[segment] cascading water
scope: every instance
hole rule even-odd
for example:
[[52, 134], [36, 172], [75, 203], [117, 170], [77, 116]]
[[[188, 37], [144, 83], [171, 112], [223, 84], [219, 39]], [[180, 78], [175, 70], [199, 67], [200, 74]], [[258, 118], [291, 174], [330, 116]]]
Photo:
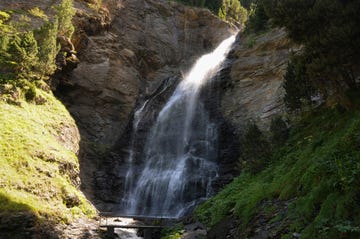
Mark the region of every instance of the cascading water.
[[147, 138], [142, 158], [143, 166], [141, 174], [136, 177], [131, 166], [128, 172], [127, 177], [125, 202], [123, 206], [126, 214], [156, 217], [167, 217], [176, 218], [181, 216], [194, 206], [198, 201], [207, 197], [211, 194], [211, 184], [217, 175], [217, 166], [216, 162], [217, 152], [217, 129], [216, 124], [211, 122], [208, 114], [199, 98], [201, 86], [214, 76], [218, 72], [232, 45], [235, 40], [235, 36], [231, 36], [220, 44], [212, 53], [202, 56], [179, 84], [173, 94], [160, 112]]

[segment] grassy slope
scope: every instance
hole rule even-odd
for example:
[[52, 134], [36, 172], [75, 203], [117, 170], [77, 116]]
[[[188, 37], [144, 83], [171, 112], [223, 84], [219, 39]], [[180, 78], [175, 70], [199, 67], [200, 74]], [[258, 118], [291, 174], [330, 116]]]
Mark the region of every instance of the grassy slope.
[[[268, 219], [269, 223], [277, 221], [282, 224], [281, 238], [291, 238], [294, 232], [301, 233], [301, 238], [325, 238], [329, 239], [348, 238], [360, 238], [360, 111], [341, 113], [334, 110], [323, 110], [312, 114], [304, 119], [292, 130], [290, 139], [286, 145], [275, 154], [272, 165], [259, 174], [254, 176], [243, 174], [237, 178], [221, 192], [213, 198], [202, 205], [196, 211], [197, 218], [211, 227], [215, 226], [225, 218], [230, 216], [238, 219], [242, 222], [238, 229], [243, 236], [247, 237], [246, 232], [255, 220], [255, 216], [262, 213], [259, 211], [272, 212]], [[289, 203], [289, 207], [283, 216], [275, 210], [276, 204], [263, 202], [271, 202], [275, 200]]]
[[48, 101], [42, 105], [37, 105], [30, 103], [22, 102], [21, 106], [11, 105], [0, 101], [0, 120], [1, 124], [0, 139], [0, 213], [25, 211], [35, 214], [38, 219], [45, 218], [53, 220], [66, 222], [77, 216], [85, 215], [90, 216], [95, 214], [95, 210], [88, 202], [72, 182], [75, 182], [79, 168], [77, 158], [74, 152], [64, 147], [62, 143], [57, 140], [57, 136], [61, 134], [62, 126], [75, 126], [75, 123], [63, 105], [51, 94], [38, 91]]

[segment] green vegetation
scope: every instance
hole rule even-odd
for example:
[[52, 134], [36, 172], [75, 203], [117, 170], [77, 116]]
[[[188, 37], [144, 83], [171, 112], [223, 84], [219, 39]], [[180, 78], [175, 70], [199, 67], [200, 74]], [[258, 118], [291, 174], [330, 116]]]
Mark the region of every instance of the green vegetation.
[[89, 7], [97, 12], [99, 12], [100, 9], [102, 5], [102, 0], [94, 0], [89, 2], [88, 1], [88, 5]]
[[[274, 119], [270, 126], [271, 133], [266, 137], [254, 126], [249, 127], [242, 138], [240, 164], [242, 174], [217, 195], [196, 209], [196, 217], [211, 227], [216, 227], [222, 221], [230, 217], [241, 223], [238, 231], [242, 237], [247, 238], [259, 220], [269, 228], [275, 225], [276, 238], [293, 238], [293, 233], [300, 233], [302, 238], [326, 238], [331, 239], [360, 237], [359, 199], [360, 153], [360, 118], [358, 85], [355, 80], [360, 60], [359, 56], [360, 34], [358, 26], [360, 2], [355, 0], [345, 1], [318, 0], [310, 1], [278, 0], [259, 1], [243, 3], [250, 11], [245, 33], [250, 33], [248, 47], [252, 45], [252, 36], [267, 29], [272, 24], [286, 28], [293, 42], [303, 45], [302, 49], [291, 57], [284, 79], [285, 103], [290, 113], [296, 112], [299, 117], [302, 113], [302, 119], [295, 123], [290, 131], [286, 123], [281, 119]], [[315, 96], [321, 99], [317, 104], [325, 100], [327, 106], [339, 105], [333, 109], [318, 108], [313, 110], [313, 100]]]
[[[25, 98], [31, 100], [35, 99], [34, 90], [28, 91], [42, 84], [54, 73], [57, 68], [56, 63], [56, 57], [59, 52], [60, 48], [57, 42], [57, 38], [60, 34], [70, 38], [74, 30], [71, 20], [75, 12], [72, 6], [72, 0], [64, 0], [58, 5], [53, 6], [56, 16], [49, 18], [43, 11], [37, 7], [23, 12], [7, 11], [0, 11], [0, 84], [9, 84], [19, 91], [23, 91]], [[36, 20], [36, 27], [32, 27], [31, 23]], [[12, 14], [16, 16], [13, 21]], [[39, 20], [41, 24], [38, 24]]]
[[247, 10], [243, 7], [241, 5], [239, 1], [237, 0], [223, 0], [222, 4], [219, 10], [218, 15], [220, 18], [236, 25], [238, 25], [242, 28], [243, 28], [247, 19]]
[[54, 7], [58, 21], [59, 36], [60, 35], [62, 35], [71, 38], [72, 35], [74, 31], [74, 27], [72, 24], [72, 19], [75, 14], [75, 10], [73, 7], [73, 1], [71, 0], [62, 0], [62, 1], [59, 5], [55, 6]]
[[270, 141], [274, 148], [278, 147], [283, 146], [288, 139], [289, 137], [289, 129], [287, 124], [283, 118], [279, 116], [278, 116], [274, 118], [273, 118], [270, 125]]
[[[0, 120], [1, 124], [0, 139], [0, 218], [11, 218], [11, 215], [31, 215], [30, 223], [39, 228], [44, 224], [64, 222], [69, 222], [75, 218], [85, 216], [91, 217], [95, 215], [96, 211], [79, 190], [79, 165], [77, 161], [76, 150], [78, 137], [75, 123], [63, 105], [52, 95], [46, 82], [57, 68], [55, 59], [60, 49], [56, 38], [61, 34], [70, 37], [74, 29], [71, 22], [74, 12], [71, 0], [63, 0], [58, 6], [54, 6], [54, 16], [47, 16], [43, 10], [37, 7], [29, 10], [14, 10], [0, 11]], [[24, 230], [16, 227], [6, 229], [14, 232], [14, 238], [22, 238], [17, 236], [18, 230]], [[25, 217], [19, 217], [19, 223], [23, 223], [30, 218]]]
[[79, 170], [76, 154], [67, 146], [68, 142], [61, 135], [64, 129], [73, 127], [76, 133], [75, 123], [65, 108], [53, 95], [37, 90], [39, 95], [46, 99], [46, 103], [38, 105], [21, 102], [21, 107], [0, 101], [0, 119], [2, 126], [0, 133], [0, 188], [0, 212], [21, 211], [33, 212], [39, 219], [44, 217], [66, 222], [77, 216], [85, 215], [90, 216], [95, 214], [95, 210], [78, 190], [78, 181], [77, 177]]
[[254, 33], [258, 33], [267, 30], [268, 26], [268, 22], [269, 18], [265, 10], [265, 6], [264, 5], [263, 0], [258, 0], [250, 4], [250, 6], [249, 17], [246, 23], [245, 34]]
[[182, 234], [183, 234], [184, 228], [183, 224], [178, 224], [172, 227], [163, 229], [161, 232], [161, 239], [180, 239]]
[[[281, 221], [290, 230], [281, 238], [285, 238], [295, 232], [301, 233], [301, 238], [326, 238], [330, 239], [347, 238], [358, 238], [360, 234], [360, 220], [358, 216], [360, 212], [360, 206], [358, 202], [360, 193], [360, 134], [360, 111], [346, 112], [328, 109], [314, 112], [303, 119], [291, 130], [289, 139], [283, 147], [274, 152], [271, 164], [261, 172], [255, 175], [244, 173], [238, 177], [220, 193], [196, 209], [196, 217], [210, 226], [215, 225], [226, 217], [231, 216], [240, 219], [242, 230], [251, 226], [251, 221], [266, 201], [278, 200], [290, 203], [285, 215], [274, 214], [270, 217], [272, 221]], [[277, 205], [273, 203], [272, 208]]]
[[286, 106], [289, 111], [297, 111], [301, 109], [305, 106], [311, 106], [312, 101], [311, 100], [312, 96], [314, 96], [316, 92], [312, 84], [309, 76], [306, 70], [306, 64], [305, 60], [302, 56], [296, 55], [298, 56], [293, 56], [288, 64], [286, 72], [284, 76], [284, 82], [283, 86], [285, 90], [284, 103], [285, 101]]
[[248, 14], [247, 10], [242, 6], [240, 1], [238, 0], [177, 0], [177, 2], [180, 2], [187, 5], [200, 7], [204, 7], [210, 9], [213, 13], [217, 15], [222, 19], [231, 23], [237, 26], [244, 27]]
[[46, 14], [43, 12], [45, 11], [43, 11], [37, 7], [33, 7], [35, 8], [28, 10], [28, 11], [32, 16], [37, 17], [46, 21], [48, 20], [48, 18]]
[[271, 148], [269, 143], [263, 134], [260, 130], [255, 123], [251, 123], [246, 130], [243, 137], [240, 140], [240, 146], [241, 150], [240, 152], [239, 167], [241, 171], [246, 171], [252, 173], [256, 173], [260, 171], [268, 164], [271, 157]]
[[357, 26], [360, 21], [360, 15], [357, 13], [360, 8], [360, 2], [355, 0], [346, 1], [332, 0], [299, 1], [289, 0], [271, 0], [269, 1], [264, 1], [266, 11], [276, 25], [286, 27], [290, 38], [295, 42], [304, 45], [302, 54], [297, 57], [302, 59], [304, 65], [304, 69], [314, 87], [321, 92], [325, 100], [332, 104], [339, 104], [349, 109], [350, 103], [346, 97], [346, 89], [356, 87], [355, 81], [354, 70], [358, 66], [360, 58], [360, 28]]

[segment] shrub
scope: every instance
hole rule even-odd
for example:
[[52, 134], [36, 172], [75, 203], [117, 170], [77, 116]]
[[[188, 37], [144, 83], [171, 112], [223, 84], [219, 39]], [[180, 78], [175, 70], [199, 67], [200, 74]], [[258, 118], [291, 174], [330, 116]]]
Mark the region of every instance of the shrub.
[[48, 18], [46, 14], [40, 9], [37, 7], [35, 7], [27, 11], [32, 15], [32, 16], [40, 18], [44, 20], [48, 20]]
[[56, 69], [56, 64], [55, 60], [60, 48], [57, 44], [58, 24], [57, 18], [54, 23], [49, 21], [44, 24], [36, 33], [39, 45], [39, 54], [38, 52], [39, 60], [39, 67], [38, 69], [43, 79], [45, 79], [54, 73]]
[[283, 87], [285, 90], [284, 101], [286, 106], [288, 110], [292, 111], [296, 111], [301, 109], [302, 107], [311, 103], [311, 97], [315, 94], [315, 90], [313, 86], [307, 73], [306, 65], [305, 60], [303, 56], [293, 56], [288, 64], [286, 72], [284, 76], [284, 80]]
[[282, 146], [286, 141], [289, 137], [289, 129], [285, 121], [279, 116], [272, 119], [270, 127], [271, 139], [272, 144], [276, 146]]
[[270, 145], [263, 134], [255, 123], [251, 123], [246, 130], [244, 135], [240, 140], [240, 146], [241, 144], [240, 153], [240, 157], [239, 161], [241, 169], [249, 172], [254, 174], [260, 172], [269, 163], [271, 155], [271, 150]]
[[12, 65], [12, 69], [17, 76], [17, 78], [24, 78], [30, 81], [34, 80], [35, 76], [33, 72], [36, 68], [38, 63], [38, 48], [37, 41], [35, 40], [33, 32], [29, 30], [29, 32], [22, 33], [14, 35], [10, 41], [7, 51], [9, 54], [7, 61]]
[[291, 0], [268, 0], [263, 2], [265, 3], [265, 9], [272, 19], [275, 24], [282, 27], [286, 27], [289, 37], [297, 43], [304, 45], [303, 54], [308, 60], [305, 63], [307, 71], [311, 81], [316, 88], [320, 90], [324, 96], [336, 98], [345, 103], [347, 101], [340, 99], [345, 97], [344, 88], [350, 87], [354, 87], [355, 79], [351, 73], [358, 66], [360, 59], [360, 28], [357, 26], [360, 21], [360, 15], [357, 13], [360, 8], [360, 1], [351, 0], [347, 1], [331, 0], [297, 1]]
[[222, 6], [219, 10], [218, 16], [222, 19], [232, 23], [241, 27], [243, 27], [247, 19], [247, 10], [243, 7], [241, 5], [239, 1], [237, 0], [223, 0]]
[[254, 32], [254, 33], [266, 30], [267, 26], [267, 21], [268, 23], [269, 18], [265, 11], [264, 5], [262, 0], [258, 0], [256, 3], [252, 3], [250, 7], [249, 17], [247, 23], [246, 21], [246, 26], [245, 33], [249, 33]]
[[28, 101], [33, 101], [35, 99], [36, 95], [36, 89], [34, 85], [30, 85], [28, 88], [28, 89], [25, 90], [25, 99]]
[[75, 11], [73, 7], [73, 1], [71, 0], [62, 0], [62, 2], [58, 5], [54, 7], [56, 14], [57, 19], [58, 17], [59, 30], [59, 34], [67, 37], [71, 38], [72, 35], [74, 31], [74, 27], [72, 23], [72, 19], [75, 14]]

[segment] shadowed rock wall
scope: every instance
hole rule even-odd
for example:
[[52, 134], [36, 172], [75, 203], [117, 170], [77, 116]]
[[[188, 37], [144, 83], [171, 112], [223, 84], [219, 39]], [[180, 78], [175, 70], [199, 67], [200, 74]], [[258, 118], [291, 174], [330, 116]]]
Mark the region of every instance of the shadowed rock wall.
[[[210, 51], [229, 35], [235, 32], [228, 24], [220, 20], [208, 10], [186, 7], [173, 2], [154, 0], [113, 0], [103, 2], [103, 7], [97, 12], [90, 9], [81, 1], [76, 2], [77, 12], [73, 22], [77, 27], [73, 38], [73, 42], [78, 52], [79, 63], [76, 69], [69, 73], [61, 75], [57, 82], [56, 93], [67, 106], [77, 123], [81, 134], [81, 150], [80, 154], [82, 187], [85, 193], [96, 203], [98, 198], [102, 198], [99, 203], [105, 200], [103, 194], [113, 195], [112, 191], [122, 188], [122, 182], [117, 175], [115, 164], [125, 159], [131, 129], [134, 109], [147, 98], [155, 93], [165, 79], [171, 79], [175, 81], [188, 69], [198, 56]], [[158, 109], [152, 109], [155, 113]]]

